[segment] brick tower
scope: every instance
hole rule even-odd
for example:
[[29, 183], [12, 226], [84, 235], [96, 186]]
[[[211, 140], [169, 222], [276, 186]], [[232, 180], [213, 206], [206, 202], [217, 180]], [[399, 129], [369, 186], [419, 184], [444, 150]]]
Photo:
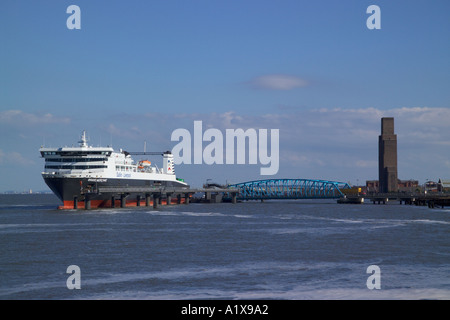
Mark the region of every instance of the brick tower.
[[390, 117], [381, 118], [381, 134], [379, 137], [379, 191], [383, 193], [398, 192], [398, 180], [397, 157], [397, 137], [394, 133], [394, 118]]

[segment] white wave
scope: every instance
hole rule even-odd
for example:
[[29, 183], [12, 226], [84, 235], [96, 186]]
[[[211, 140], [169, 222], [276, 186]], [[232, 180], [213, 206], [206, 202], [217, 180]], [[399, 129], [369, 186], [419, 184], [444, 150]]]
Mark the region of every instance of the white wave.
[[[134, 273], [125, 273], [107, 274], [94, 278], [81, 278], [81, 290], [94, 287], [98, 285], [133, 282], [153, 279], [162, 280], [192, 279], [208, 277], [220, 274], [225, 274], [231, 271], [224, 268], [214, 268], [200, 269], [186, 269], [154, 272]], [[45, 290], [47, 293], [55, 289], [63, 289], [67, 288], [64, 280], [61, 281], [44, 281], [32, 283], [27, 283], [7, 288], [0, 288], [0, 298], [22, 293]], [[35, 296], [40, 296], [37, 292]]]
[[268, 231], [269, 233], [278, 235], [289, 234], [309, 233], [315, 233], [316, 229], [312, 228], [278, 228], [274, 229], [268, 229]]
[[194, 216], [199, 217], [218, 216], [225, 216], [224, 214], [216, 212], [204, 212], [184, 211], [162, 211], [152, 210], [146, 212], [150, 214], [157, 216]]
[[123, 292], [119, 291], [90, 295], [88, 299], [109, 299], [116, 300], [120, 299], [159, 300], [186, 300], [219, 299], [242, 300], [265, 300], [269, 299], [282, 300], [421, 300], [425, 299], [440, 300], [448, 300], [450, 297], [450, 290], [428, 288], [420, 289], [401, 289], [377, 290], [344, 288], [322, 289], [299, 287], [289, 290], [260, 289], [239, 291], [233, 290], [207, 289], [198, 289], [192, 288], [182, 292], [170, 290], [152, 291], [138, 291], [128, 290]]
[[336, 222], [351, 223], [362, 223], [366, 221], [362, 220], [348, 219], [334, 219], [330, 218], [329, 220], [336, 221]]
[[31, 224], [4, 224], [0, 225], [0, 234], [15, 234], [38, 233], [46, 233], [65, 232], [69, 231], [84, 232], [109, 231], [113, 229], [103, 226], [108, 223], [91, 224], [93, 223], [73, 223], [69, 224], [63, 223], [46, 224], [38, 223], [33, 223]]
[[178, 216], [181, 214], [177, 212], [163, 211], [158, 211], [154, 210], [152, 211], [147, 211], [150, 215], [159, 216]]
[[233, 215], [234, 217], [239, 218], [253, 218], [253, 216], [249, 215]]
[[[154, 299], [161, 300], [172, 299], [176, 300], [185, 299], [234, 299], [238, 300], [271, 299], [304, 300], [314, 299], [339, 300], [357, 300], [362, 299], [366, 300], [387, 299], [396, 300], [441, 299], [446, 300], [450, 299], [450, 289], [422, 287], [416, 288], [405, 287], [376, 290], [370, 290], [365, 287], [365, 276], [362, 283], [352, 281], [346, 282], [347, 286], [342, 287], [338, 284], [341, 278], [335, 278], [331, 282], [316, 280], [306, 280], [307, 284], [280, 283], [277, 278], [268, 278], [268, 274], [283, 274], [288, 278], [305, 272], [309, 274], [332, 274], [338, 270], [345, 271], [342, 279], [347, 278], [347, 274], [366, 269], [366, 265], [348, 263], [344, 265], [340, 263], [281, 263], [266, 261], [260, 262], [236, 264], [226, 266], [185, 268], [162, 271], [113, 273], [104, 273], [92, 278], [86, 278], [82, 276], [80, 294], [68, 298], [93, 299]], [[27, 283], [8, 288], [0, 288], [0, 298], [22, 294], [37, 297], [50, 297], [65, 298], [56, 295], [61, 289], [66, 290], [65, 278], [63, 281], [44, 281], [36, 283]], [[158, 285], [158, 290], [152, 285], [157, 281], [164, 283], [172, 282], [175, 287], [169, 284], [162, 287]], [[245, 280], [237, 287], [227, 285], [239, 278]], [[252, 281], [246, 284], [246, 279], [264, 279], [264, 282], [256, 283]], [[111, 289], [104, 291], [105, 286], [115, 284]], [[218, 278], [223, 285], [216, 286]], [[189, 286], [183, 286], [183, 282], [189, 283]], [[211, 283], [206, 286], [197, 283]], [[140, 289], [135, 289], [138, 281]], [[351, 287], [352, 282], [356, 287]]]
[[6, 288], [0, 288], [0, 298], [2, 297], [6, 297], [11, 296], [17, 294], [33, 291], [45, 290], [48, 291], [53, 289], [62, 288], [66, 288], [65, 283], [64, 281], [41, 281], [43, 282], [32, 283], [28, 283], [12, 287]]
[[0, 229], [17, 228], [21, 228], [38, 227], [52, 227], [56, 225], [66, 225], [64, 224], [0, 224]]
[[449, 225], [450, 223], [450, 222], [444, 221], [435, 220], [423, 219], [419, 219], [415, 220], [409, 220], [409, 222], [417, 223], [432, 224], [440, 224]]
[[192, 212], [188, 211], [190, 212], [181, 212], [181, 214], [191, 216], [225, 216], [224, 214], [215, 212]]

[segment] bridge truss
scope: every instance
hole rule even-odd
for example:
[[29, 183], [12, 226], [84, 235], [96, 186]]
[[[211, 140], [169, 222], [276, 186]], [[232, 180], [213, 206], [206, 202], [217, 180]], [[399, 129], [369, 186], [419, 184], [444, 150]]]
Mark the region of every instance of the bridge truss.
[[350, 189], [349, 183], [321, 180], [299, 179], [270, 179], [264, 180], [251, 181], [227, 186], [228, 188], [239, 189], [239, 193], [236, 199], [243, 200], [276, 199], [334, 199], [344, 197], [344, 195], [341, 191], [341, 189]]

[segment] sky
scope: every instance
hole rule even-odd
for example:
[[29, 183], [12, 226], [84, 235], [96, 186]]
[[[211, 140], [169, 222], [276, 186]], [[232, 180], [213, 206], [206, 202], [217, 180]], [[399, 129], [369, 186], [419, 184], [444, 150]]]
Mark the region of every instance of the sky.
[[[194, 134], [194, 121], [202, 120], [204, 128], [216, 128], [225, 134], [227, 129], [279, 129], [279, 163], [277, 175], [260, 175], [261, 164], [181, 164], [176, 167], [176, 174], [194, 186], [201, 186], [208, 178], [223, 184], [273, 178], [305, 178], [349, 182], [354, 185], [378, 178], [378, 140], [382, 117], [394, 117], [398, 144], [399, 179], [415, 179], [422, 183], [428, 180], [450, 179], [450, 2], [446, 0], [419, 1], [351, 0], [338, 1], [264, 0], [199, 0], [101, 1], [97, 0], [43, 1], [1, 0], [0, 9], [0, 191], [48, 190], [41, 176], [45, 164], [38, 151], [40, 146], [57, 147], [76, 144], [83, 129], [87, 131], [92, 146], [111, 146], [131, 151], [142, 151], [145, 143], [148, 151], [171, 150], [178, 142], [170, 140], [173, 130], [183, 128]], [[66, 21], [72, 16], [65, 11], [71, 5], [78, 5], [81, 12], [80, 29], [68, 29]], [[366, 23], [372, 14], [365, 11], [371, 4], [379, 7], [381, 29], [369, 29]]]

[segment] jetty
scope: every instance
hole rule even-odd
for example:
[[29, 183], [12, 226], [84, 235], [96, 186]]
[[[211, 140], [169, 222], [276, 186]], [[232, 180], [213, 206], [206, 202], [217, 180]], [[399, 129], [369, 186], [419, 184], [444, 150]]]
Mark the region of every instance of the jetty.
[[[123, 186], [100, 186], [97, 188], [81, 193], [81, 200], [74, 196], [74, 202], [73, 209], [78, 209], [80, 201], [84, 204], [84, 209], [89, 210], [92, 208], [91, 203], [101, 196], [103, 199], [106, 194], [110, 200], [103, 200], [102, 205], [96, 205], [96, 207], [106, 207], [115, 208], [116, 206], [122, 208], [129, 206], [152, 206], [156, 209], [158, 205], [185, 204], [192, 202], [223, 202], [224, 194], [233, 204], [237, 203], [237, 196], [240, 191], [236, 189], [220, 188], [190, 188], [168, 187], [145, 187]], [[131, 203], [126, 199], [131, 194], [136, 195], [136, 201]], [[198, 199], [191, 196], [198, 193], [204, 193], [203, 197]]]
[[375, 194], [362, 195], [348, 195], [338, 200], [338, 203], [347, 203], [360, 204], [366, 201], [371, 202], [374, 204], [386, 204], [394, 201], [400, 204], [422, 206], [427, 206], [430, 208], [440, 207], [443, 208], [450, 205], [450, 193], [373, 193]]

